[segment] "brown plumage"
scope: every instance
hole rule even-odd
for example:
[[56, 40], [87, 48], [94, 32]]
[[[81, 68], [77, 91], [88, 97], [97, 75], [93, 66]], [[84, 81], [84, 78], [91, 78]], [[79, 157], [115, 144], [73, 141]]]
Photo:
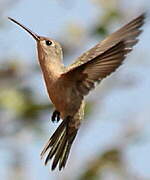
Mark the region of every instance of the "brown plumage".
[[51, 137], [48, 141], [43, 150], [41, 154], [42, 159], [47, 152], [45, 163], [46, 165], [53, 158], [52, 169], [53, 171], [59, 164], [59, 170], [65, 167], [69, 154], [72, 144], [77, 134], [80, 124], [84, 117], [84, 96], [88, 94], [90, 90], [91, 90], [95, 87], [95, 83], [100, 81], [104, 78], [109, 75], [113, 72], [121, 65], [127, 54], [131, 51], [133, 47], [138, 41], [137, 37], [139, 36], [142, 31], [140, 29], [143, 24], [144, 24], [145, 14], [143, 14], [138, 17], [117, 31], [113, 33], [104, 40], [88, 51], [79, 57], [71, 66], [65, 67], [62, 63], [62, 50], [60, 45], [55, 41], [51, 39], [39, 36], [34, 33], [30, 30], [13, 19], [9, 18], [11, 20], [16, 23], [22, 27], [32, 35], [37, 42], [38, 54], [40, 64], [46, 84], [48, 93], [50, 98], [56, 109], [56, 110], [53, 114], [52, 119], [54, 122], [56, 118], [58, 122], [60, 118], [64, 119]]

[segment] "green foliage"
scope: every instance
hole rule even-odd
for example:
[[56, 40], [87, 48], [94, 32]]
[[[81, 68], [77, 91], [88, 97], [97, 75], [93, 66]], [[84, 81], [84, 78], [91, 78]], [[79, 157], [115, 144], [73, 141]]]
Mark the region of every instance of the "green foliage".
[[92, 160], [89, 164], [90, 164], [85, 171], [79, 178], [78, 180], [101, 180], [101, 175], [105, 167], [117, 167], [121, 166], [121, 154], [120, 154], [121, 152], [117, 149], [114, 149], [107, 151], [102, 154], [98, 154], [95, 159]]
[[109, 11], [104, 14], [101, 18], [100, 24], [99, 22], [98, 24], [93, 32], [93, 34], [99, 35], [103, 37], [109, 34], [107, 33], [109, 32], [108, 29], [111, 22], [113, 22], [119, 18], [120, 18], [120, 13], [116, 10], [111, 10], [113, 11]]

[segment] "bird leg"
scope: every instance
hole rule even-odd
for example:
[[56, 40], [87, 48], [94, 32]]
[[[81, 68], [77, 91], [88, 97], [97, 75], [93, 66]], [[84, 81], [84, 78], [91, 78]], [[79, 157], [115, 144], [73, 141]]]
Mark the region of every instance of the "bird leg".
[[55, 110], [52, 115], [52, 120], [51, 118], [52, 122], [59, 122], [60, 118], [60, 112], [56, 110]]

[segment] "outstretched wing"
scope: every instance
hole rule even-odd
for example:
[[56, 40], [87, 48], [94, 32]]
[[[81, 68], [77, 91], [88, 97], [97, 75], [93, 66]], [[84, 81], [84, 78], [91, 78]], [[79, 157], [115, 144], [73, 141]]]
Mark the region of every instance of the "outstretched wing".
[[144, 23], [145, 14], [142, 14], [142, 15], [138, 17], [117, 31], [112, 34], [107, 38], [90, 50], [82, 55], [82, 56], [78, 58], [76, 62], [68, 67], [66, 71], [62, 75], [62, 77], [67, 78], [76, 82], [78, 90], [79, 90], [82, 95], [86, 95], [93, 88], [96, 81], [99, 81], [107, 76], [113, 72], [120, 66], [122, 62], [125, 58], [127, 53], [131, 51], [133, 46], [138, 42], [137, 38], [142, 31], [140, 28]]
[[101, 42], [99, 43], [88, 51], [84, 53], [71, 65], [66, 69], [66, 73], [71, 70], [75, 68], [81, 64], [82, 64], [95, 58], [113, 46], [117, 43], [124, 39], [135, 39], [141, 32], [140, 27], [144, 24], [145, 14], [145, 12], [138, 17], [133, 20], [118, 30], [110, 35], [105, 39]]

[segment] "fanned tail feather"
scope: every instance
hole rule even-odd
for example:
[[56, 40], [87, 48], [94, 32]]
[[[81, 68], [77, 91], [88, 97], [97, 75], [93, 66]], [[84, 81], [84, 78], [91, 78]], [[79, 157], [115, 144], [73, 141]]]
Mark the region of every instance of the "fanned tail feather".
[[43, 150], [41, 153], [41, 158], [43, 158], [44, 157], [46, 152], [48, 152], [48, 154], [45, 160], [45, 165], [47, 165], [48, 161], [52, 159], [53, 158], [52, 168], [50, 169], [54, 170], [58, 164], [59, 162], [59, 170], [60, 170], [65, 167], [69, 154], [72, 144], [76, 136], [77, 132], [77, 130], [74, 130], [70, 135], [68, 132], [68, 123], [69, 123], [68, 119], [66, 119], [62, 121], [62, 122], [51, 137], [48, 141]]

